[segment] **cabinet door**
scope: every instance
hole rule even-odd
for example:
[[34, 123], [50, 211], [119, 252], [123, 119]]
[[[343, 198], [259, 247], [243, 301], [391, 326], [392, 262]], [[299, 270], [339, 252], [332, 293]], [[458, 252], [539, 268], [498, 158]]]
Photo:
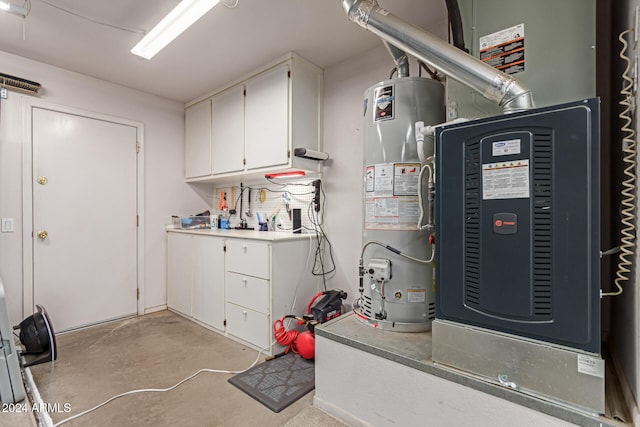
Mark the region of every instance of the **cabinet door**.
[[195, 319], [220, 330], [224, 330], [224, 307], [225, 303], [224, 296], [224, 239], [208, 236], [193, 236], [193, 269], [192, 278], [193, 293], [192, 312]]
[[283, 64], [253, 78], [246, 82], [245, 135], [245, 147], [246, 169], [253, 169], [287, 164], [289, 159], [289, 102], [290, 98], [289, 87], [289, 64]]
[[168, 235], [168, 251], [167, 274], [167, 306], [188, 316], [192, 314], [191, 298], [192, 294], [192, 235], [170, 232]]
[[211, 101], [209, 99], [189, 107], [185, 111], [185, 178], [190, 178], [211, 175]]
[[238, 85], [212, 97], [211, 137], [212, 143], [212, 173], [216, 174], [240, 171], [244, 170], [244, 85]]

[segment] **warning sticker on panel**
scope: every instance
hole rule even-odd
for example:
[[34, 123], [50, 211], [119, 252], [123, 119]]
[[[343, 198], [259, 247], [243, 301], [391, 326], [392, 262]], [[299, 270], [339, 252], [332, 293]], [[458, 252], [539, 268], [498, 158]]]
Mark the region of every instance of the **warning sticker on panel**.
[[524, 24], [520, 24], [480, 38], [480, 60], [508, 74], [514, 74], [525, 70]]
[[422, 289], [408, 289], [407, 292], [407, 302], [412, 303], [424, 303], [426, 300], [426, 290]]
[[482, 176], [483, 200], [498, 199], [530, 198], [529, 159], [523, 159], [506, 162], [482, 164]]
[[386, 163], [370, 165], [365, 168], [365, 227], [369, 229], [392, 230], [415, 230], [420, 215], [418, 195], [418, 182], [420, 170], [420, 163]]
[[605, 374], [604, 360], [599, 358], [586, 355], [577, 355], [577, 368], [579, 373], [581, 373], [601, 378], [604, 378]]
[[365, 224], [367, 229], [409, 230], [415, 230], [417, 222], [419, 218], [419, 207], [417, 198], [408, 198], [393, 196], [395, 197], [383, 197], [367, 198], [365, 202], [366, 215]]
[[399, 196], [418, 196], [418, 181], [420, 170], [420, 164], [416, 163], [396, 163], [394, 166], [394, 195]]

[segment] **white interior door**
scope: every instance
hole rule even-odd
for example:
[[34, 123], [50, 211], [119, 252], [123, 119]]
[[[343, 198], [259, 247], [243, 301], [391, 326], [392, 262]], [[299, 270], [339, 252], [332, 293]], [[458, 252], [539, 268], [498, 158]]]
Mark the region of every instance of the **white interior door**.
[[33, 304], [41, 304], [47, 309], [57, 332], [137, 314], [137, 163], [136, 159], [137, 127], [41, 108], [34, 108], [32, 115], [33, 202]]

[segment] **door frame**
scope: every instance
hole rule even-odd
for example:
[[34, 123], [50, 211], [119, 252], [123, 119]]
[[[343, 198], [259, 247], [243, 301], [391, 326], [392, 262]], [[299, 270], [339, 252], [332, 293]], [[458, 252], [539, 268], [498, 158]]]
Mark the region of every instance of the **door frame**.
[[138, 218], [138, 223], [136, 240], [137, 260], [137, 288], [139, 292], [137, 303], [137, 315], [144, 314], [145, 279], [144, 240], [144, 217], [144, 127], [143, 123], [122, 118], [67, 106], [51, 103], [37, 99], [23, 99], [23, 150], [22, 167], [23, 171], [22, 182], [22, 203], [23, 265], [23, 317], [31, 315], [35, 309], [34, 294], [33, 261], [33, 180], [33, 139], [32, 131], [33, 109], [37, 108], [99, 120], [135, 127], [137, 135], [138, 151], [136, 159], [137, 176], [136, 191], [136, 207]]

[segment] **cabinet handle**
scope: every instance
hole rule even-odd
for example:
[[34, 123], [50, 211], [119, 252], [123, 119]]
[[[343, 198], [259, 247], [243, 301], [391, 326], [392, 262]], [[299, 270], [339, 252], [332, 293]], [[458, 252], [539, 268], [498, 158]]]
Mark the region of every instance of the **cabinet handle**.
[[247, 247], [248, 246], [244, 245], [242, 247], [245, 253], [247, 252]]
[[248, 280], [246, 280], [248, 279], [243, 277], [242, 280], [243, 283], [245, 288], [247, 287]]
[[242, 313], [245, 318], [246, 318], [246, 317], [248, 313], [247, 311], [243, 310]]

